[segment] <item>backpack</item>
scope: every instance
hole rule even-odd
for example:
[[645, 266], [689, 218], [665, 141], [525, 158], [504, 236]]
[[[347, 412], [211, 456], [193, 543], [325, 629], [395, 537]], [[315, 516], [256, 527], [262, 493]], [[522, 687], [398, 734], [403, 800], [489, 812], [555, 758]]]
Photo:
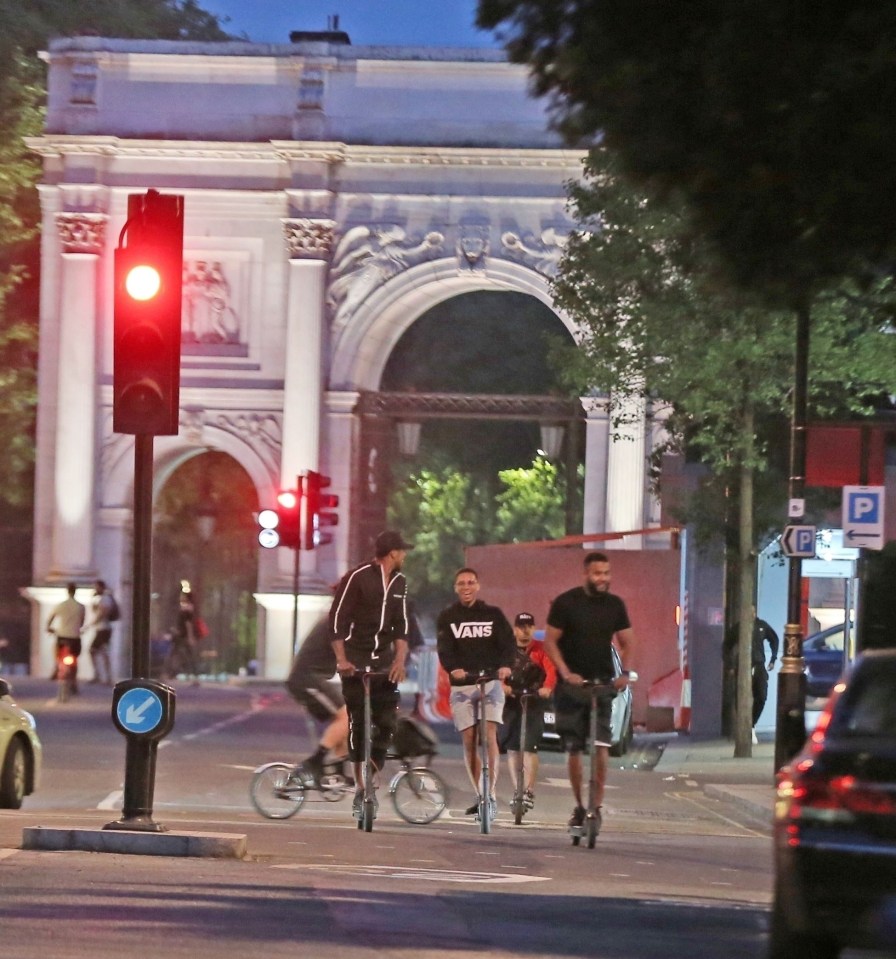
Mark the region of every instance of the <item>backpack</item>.
[[545, 683], [546, 673], [542, 666], [531, 659], [526, 654], [522, 657], [519, 657], [507, 681], [508, 684], [516, 694], [528, 690], [537, 690]]
[[427, 724], [411, 716], [399, 714], [393, 736], [391, 751], [400, 759], [411, 759], [422, 756], [432, 756], [438, 752], [438, 737]]
[[111, 592], [107, 594], [109, 601], [107, 619], [110, 622], [114, 622], [120, 620], [121, 616], [120, 608], [113, 594]]

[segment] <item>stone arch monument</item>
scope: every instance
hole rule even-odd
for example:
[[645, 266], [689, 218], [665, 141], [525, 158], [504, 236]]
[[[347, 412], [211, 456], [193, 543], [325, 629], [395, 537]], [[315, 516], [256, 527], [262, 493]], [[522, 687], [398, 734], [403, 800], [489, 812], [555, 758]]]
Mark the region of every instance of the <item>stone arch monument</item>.
[[[306, 468], [328, 473], [343, 504], [359, 503], [352, 456], [358, 450], [361, 396], [379, 391], [383, 368], [401, 335], [429, 306], [474, 289], [526, 292], [551, 306], [549, 285], [571, 227], [563, 183], [581, 171], [582, 154], [564, 148], [547, 124], [545, 106], [528, 95], [526, 73], [495, 50], [355, 47], [335, 33], [329, 40], [271, 44], [140, 41], [85, 37], [56, 39], [48, 49], [49, 95], [45, 132], [27, 143], [42, 159], [42, 267], [34, 571], [29, 593], [34, 603], [34, 638], [45, 637], [45, 619], [69, 578], [87, 583], [98, 575], [114, 585], [127, 610], [132, 438], [111, 433], [112, 254], [126, 216], [127, 196], [152, 188], [186, 197], [180, 434], [155, 442], [157, 485], [183, 458], [200, 449], [224, 450], [247, 471], [263, 505]], [[658, 506], [646, 492], [644, 456], [650, 422], [632, 431], [635, 442], [615, 442], [603, 410], [586, 402], [578, 413], [585, 421], [586, 531], [639, 529], [659, 523]], [[260, 609], [258, 658], [265, 675], [284, 676], [291, 658], [289, 622], [292, 557], [277, 549], [259, 557], [257, 597]], [[342, 510], [335, 543], [302, 557], [300, 612], [315, 616], [328, 604], [328, 588], [363, 549], [351, 508]], [[33, 669], [48, 669], [49, 643], [33, 642]], [[125, 671], [127, 616], [115, 639], [120, 673]]]

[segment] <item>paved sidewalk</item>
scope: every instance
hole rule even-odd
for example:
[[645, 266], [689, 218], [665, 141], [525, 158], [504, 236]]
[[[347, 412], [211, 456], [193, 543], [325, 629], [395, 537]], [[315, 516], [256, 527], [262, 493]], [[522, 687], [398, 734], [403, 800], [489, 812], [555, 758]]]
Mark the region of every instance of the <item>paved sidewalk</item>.
[[705, 782], [704, 790], [707, 795], [733, 802], [759, 819], [770, 821], [773, 812], [775, 791], [774, 742], [763, 741], [753, 746], [751, 758], [734, 758], [734, 742], [724, 739], [693, 741], [686, 735], [679, 735], [669, 740], [655, 769], [656, 774], [700, 777]]

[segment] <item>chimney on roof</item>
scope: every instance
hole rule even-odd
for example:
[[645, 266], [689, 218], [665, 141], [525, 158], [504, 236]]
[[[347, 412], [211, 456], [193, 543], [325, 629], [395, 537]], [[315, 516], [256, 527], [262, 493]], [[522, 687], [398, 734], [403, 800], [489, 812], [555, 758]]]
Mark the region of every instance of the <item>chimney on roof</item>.
[[291, 31], [290, 36], [290, 42], [294, 43], [311, 42], [323, 42], [335, 44], [350, 45], [351, 41], [347, 33], [339, 29], [339, 22], [340, 18], [338, 13], [327, 17], [327, 31]]

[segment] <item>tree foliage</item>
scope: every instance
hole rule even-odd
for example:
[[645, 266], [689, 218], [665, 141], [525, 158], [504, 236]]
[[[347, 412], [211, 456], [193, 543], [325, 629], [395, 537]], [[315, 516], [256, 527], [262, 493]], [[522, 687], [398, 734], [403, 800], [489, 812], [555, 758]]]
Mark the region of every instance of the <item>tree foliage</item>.
[[415, 599], [422, 612], [433, 615], [450, 600], [454, 571], [464, 563], [464, 551], [467, 546], [491, 543], [553, 538], [564, 534], [565, 481], [561, 469], [543, 458], [536, 458], [530, 467], [498, 471], [500, 490], [494, 498], [486, 485], [474, 473], [465, 471], [438, 456], [426, 464], [400, 467], [396, 471], [394, 492], [389, 507], [389, 523], [400, 529], [416, 548], [408, 554], [405, 566]]
[[603, 139], [628, 175], [659, 193], [683, 192], [701, 232], [723, 251], [725, 268], [743, 284], [790, 307], [843, 275], [861, 276], [890, 253], [896, 229], [896, 116], [891, 107], [896, 91], [896, 5], [875, 0], [845, 0], [839, 4], [781, 3], [776, 0], [726, 0], [698, 5], [658, 3], [651, 0], [479, 0], [478, 26], [502, 31], [512, 60], [529, 65], [535, 92], [549, 96], [556, 124], [571, 141]]
[[[795, 314], [766, 306], [764, 300], [733, 285], [720, 267], [714, 245], [694, 229], [687, 205], [663, 201], [633, 188], [613, 169], [605, 151], [592, 151], [584, 182], [570, 186], [575, 217], [590, 228], [572, 236], [552, 289], [557, 303], [578, 322], [581, 332], [577, 349], [559, 351], [558, 362], [571, 389], [606, 393], [612, 421], [619, 427], [632, 417], [640, 421], [647, 401], [668, 404], [666, 446], [681, 449], [686, 441], [716, 478], [732, 490], [738, 511], [725, 517], [735, 549], [742, 640], [739, 648], [737, 742], [749, 755], [750, 649], [752, 619], [744, 613], [753, 604], [756, 533], [754, 491], [757, 476], [765, 474], [770, 458], [769, 437], [760, 427], [784, 415], [790, 400]], [[815, 321], [815, 349], [810, 388], [818, 409], [828, 414], [869, 411], [880, 393], [896, 391], [896, 340], [887, 324], [893, 283], [880, 282], [873, 297], [839, 289], [817, 302]]]
[[40, 134], [46, 93], [44, 66], [37, 55], [52, 36], [85, 33], [113, 36], [170, 39], [222, 40], [228, 38], [217, 18], [201, 9], [193, 0], [31, 0], [0, 0], [0, 153], [0, 454], [5, 466], [5, 481], [0, 494], [0, 502], [16, 507], [27, 507], [31, 498], [30, 479], [33, 462], [33, 426], [36, 403], [36, 360], [38, 309], [39, 221], [40, 212], [36, 187], [41, 174], [40, 160], [26, 149], [23, 138]]

